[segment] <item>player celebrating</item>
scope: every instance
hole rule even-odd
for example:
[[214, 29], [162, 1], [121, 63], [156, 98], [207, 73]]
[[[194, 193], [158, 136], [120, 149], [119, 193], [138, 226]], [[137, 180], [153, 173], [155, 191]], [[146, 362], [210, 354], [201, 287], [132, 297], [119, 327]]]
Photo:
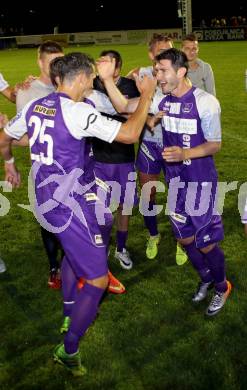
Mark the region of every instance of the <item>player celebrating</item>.
[[[153, 102], [154, 113], [159, 110], [164, 110], [166, 114], [162, 120], [162, 124], [165, 146], [163, 156], [166, 162], [166, 179], [169, 185], [169, 195], [170, 219], [175, 236], [183, 246], [192, 264], [198, 273], [201, 280], [197, 290], [193, 297], [193, 302], [199, 302], [206, 298], [208, 290], [213, 284], [215, 288], [215, 293], [206, 311], [207, 315], [212, 316], [216, 314], [222, 309], [231, 290], [231, 284], [226, 279], [224, 254], [218, 245], [219, 241], [223, 239], [223, 228], [220, 215], [214, 209], [216, 199], [217, 181], [217, 174], [212, 156], [221, 148], [220, 106], [215, 97], [198, 88], [191, 87], [186, 77], [188, 68], [187, 58], [182, 51], [175, 49], [170, 49], [159, 54], [156, 58], [156, 76], [163, 92], [166, 96]], [[193, 205], [191, 193], [191, 184], [196, 184], [196, 192]], [[175, 195], [174, 188], [178, 190], [176, 202]], [[194, 211], [200, 206], [200, 214]]]
[[[31, 158], [35, 175], [35, 191], [38, 208], [41, 207], [48, 223], [53, 226], [65, 252], [64, 264], [66, 269], [66, 275], [62, 275], [62, 281], [72, 289], [76, 286], [78, 278], [83, 277], [86, 281], [85, 286], [75, 295], [75, 301], [72, 306], [71, 323], [63, 344], [57, 346], [54, 352], [54, 359], [65, 366], [76, 376], [85, 374], [85, 369], [81, 364], [79, 349], [79, 341], [95, 318], [100, 300], [108, 283], [106, 247], [103, 243], [107, 241], [107, 224], [100, 226], [97, 219], [102, 206], [93, 192], [86, 189], [83, 178], [85, 137], [95, 136], [110, 142], [114, 140], [125, 143], [132, 143], [137, 141], [144, 125], [155, 86], [155, 82], [147, 78], [143, 79], [140, 101], [136, 111], [124, 125], [114, 120], [110, 121], [102, 116], [98, 111], [81, 101], [88, 90], [92, 88], [94, 70], [91, 59], [83, 53], [73, 53], [54, 59], [51, 65], [51, 80], [58, 85], [57, 92], [27, 104], [19, 115], [7, 125], [0, 137], [0, 145], [5, 164], [6, 177], [15, 187], [20, 184], [19, 174], [12, 159], [11, 143], [14, 138], [19, 140], [26, 131], [30, 139]], [[54, 211], [50, 206], [50, 201], [56, 200]], [[49, 208], [45, 210], [43, 206], [48, 201]], [[59, 228], [66, 224], [66, 228], [59, 231]], [[109, 216], [104, 208], [105, 218]], [[71, 214], [72, 208], [77, 213]]]
[[[117, 244], [115, 252], [115, 258], [119, 261], [121, 266], [125, 269], [130, 270], [133, 264], [129, 253], [126, 249], [126, 243], [128, 235], [128, 231], [129, 217], [126, 213], [128, 207], [132, 209], [133, 203], [136, 205], [138, 201], [137, 194], [137, 190], [135, 191], [134, 200], [128, 198], [128, 192], [126, 189], [126, 185], [131, 175], [135, 178], [135, 155], [134, 144], [127, 145], [115, 142], [111, 144], [95, 138], [92, 140], [95, 175], [100, 185], [99, 179], [103, 181], [105, 186], [108, 181], [116, 180], [121, 186], [121, 193], [119, 198], [115, 200], [118, 204], [116, 220], [117, 230], [116, 234]], [[134, 98], [140, 95], [134, 81], [120, 75], [122, 64], [122, 59], [119, 53], [114, 50], [106, 50], [101, 52], [100, 56], [108, 56], [115, 59], [115, 68], [113, 76], [114, 83], [124, 96], [128, 98]], [[98, 76], [94, 81], [94, 88], [97, 90], [107, 94], [106, 90], [103, 83]], [[127, 120], [122, 116], [118, 115], [114, 109], [115, 113], [111, 117], [123, 122]], [[109, 199], [107, 199], [107, 205], [109, 206]], [[112, 195], [111, 201], [114, 200]], [[111, 193], [114, 195], [114, 191]]]

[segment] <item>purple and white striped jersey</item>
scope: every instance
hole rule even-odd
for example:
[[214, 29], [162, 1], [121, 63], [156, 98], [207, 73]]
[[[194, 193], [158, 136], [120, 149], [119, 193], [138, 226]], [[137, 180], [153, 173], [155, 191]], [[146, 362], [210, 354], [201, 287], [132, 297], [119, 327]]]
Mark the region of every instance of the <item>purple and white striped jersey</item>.
[[[162, 99], [159, 95], [155, 95], [150, 110], [154, 114], [161, 110], [166, 113], [162, 119], [163, 139], [164, 147], [173, 146], [178, 146], [182, 148], [193, 148], [207, 141], [221, 141], [220, 105], [217, 99], [212, 95], [198, 88], [192, 87], [188, 92], [181, 97], [177, 97], [170, 94], [164, 95]], [[177, 163], [166, 163], [166, 170], [167, 182], [173, 178], [179, 176], [186, 181], [208, 181], [217, 180], [217, 174], [212, 156], [207, 156], [202, 158], [198, 158]]]
[[[27, 131], [29, 138], [30, 149], [32, 164], [36, 161], [40, 162], [40, 167], [35, 179], [35, 188], [37, 200], [39, 204], [51, 199], [54, 192], [58, 185], [54, 182], [40, 189], [38, 185], [53, 174], [61, 174], [61, 168], [64, 174], [69, 174], [78, 168], [84, 171], [85, 165], [85, 139], [88, 137], [96, 137], [111, 143], [115, 138], [120, 128], [121, 123], [102, 116], [98, 111], [88, 104], [81, 102], [75, 102], [69, 98], [66, 94], [55, 92], [43, 98], [32, 101], [27, 104], [21, 112], [9, 122], [4, 130], [8, 135], [16, 139], [20, 139]], [[84, 184], [83, 174], [78, 181], [82, 184]]]

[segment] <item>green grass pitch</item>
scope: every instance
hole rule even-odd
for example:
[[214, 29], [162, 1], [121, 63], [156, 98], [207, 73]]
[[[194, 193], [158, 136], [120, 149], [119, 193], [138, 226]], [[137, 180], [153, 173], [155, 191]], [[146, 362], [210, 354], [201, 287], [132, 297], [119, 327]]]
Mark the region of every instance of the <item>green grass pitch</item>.
[[[19, 207], [18, 203], [28, 204], [27, 189], [27, 175], [30, 167], [28, 151], [16, 150], [15, 154], [23, 182], [21, 188], [11, 193], [2, 193], [10, 201], [10, 209], [7, 215], [1, 217], [1, 232], [0, 251], [8, 268], [7, 272], [0, 275], [0, 389], [37, 390], [105, 389], [130, 390], [155, 389], [169, 390], [234, 389], [247, 389], [246, 321], [247, 317], [247, 275], [246, 254], [247, 244], [237, 207], [238, 190], [232, 191], [226, 195], [223, 217], [225, 229], [225, 239], [222, 244], [227, 260], [227, 273], [234, 286], [232, 295], [221, 313], [213, 319], [204, 318], [207, 301], [195, 307], [191, 302], [191, 295], [197, 283], [197, 277], [189, 263], [179, 268], [175, 263], [175, 245], [167, 217], [163, 211], [159, 216], [159, 226], [162, 237], [158, 258], [152, 261], [145, 259], [145, 246], [146, 236], [142, 218], [136, 209], [131, 220], [128, 245], [134, 261], [134, 270], [125, 271], [115, 262], [112, 253], [109, 261], [112, 272], [126, 285], [127, 293], [121, 296], [108, 295], [101, 305], [99, 316], [80, 344], [82, 359], [88, 369], [88, 374], [81, 379], [74, 379], [59, 366], [54, 365], [51, 357], [54, 346], [62, 340], [58, 331], [62, 318], [62, 306], [60, 292], [47, 289], [48, 264], [41, 240], [38, 226], [31, 213]], [[244, 73], [247, 66], [247, 42], [200, 43], [200, 57], [213, 65], [216, 81], [217, 95], [222, 107], [223, 146], [216, 159], [220, 180], [227, 182], [238, 181], [238, 187], [247, 179], [247, 136], [247, 93], [244, 86]], [[11, 85], [22, 80], [29, 74], [39, 74], [36, 62], [36, 50], [32, 49], [0, 51], [0, 70]], [[124, 61], [123, 74], [136, 66], [149, 64], [145, 45], [132, 46], [111, 46], [121, 52]], [[67, 47], [66, 51], [83, 51], [97, 57], [100, 51], [108, 47]], [[16, 107], [0, 96], [0, 111], [12, 117]], [[165, 203], [165, 194], [160, 194], [158, 198], [160, 204]]]

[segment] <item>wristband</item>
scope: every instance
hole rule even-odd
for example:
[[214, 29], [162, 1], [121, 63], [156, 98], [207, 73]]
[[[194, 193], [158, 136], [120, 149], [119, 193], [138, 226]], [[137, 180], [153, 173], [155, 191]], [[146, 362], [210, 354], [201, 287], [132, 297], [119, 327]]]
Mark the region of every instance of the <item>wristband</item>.
[[5, 160], [5, 163], [9, 164], [13, 164], [15, 161], [14, 157], [12, 156], [9, 160]]

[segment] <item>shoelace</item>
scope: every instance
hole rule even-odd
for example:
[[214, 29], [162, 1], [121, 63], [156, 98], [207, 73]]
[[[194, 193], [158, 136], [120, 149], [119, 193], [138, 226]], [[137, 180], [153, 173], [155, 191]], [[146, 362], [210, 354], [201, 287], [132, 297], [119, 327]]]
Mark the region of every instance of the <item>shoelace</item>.
[[155, 247], [156, 243], [155, 239], [153, 239], [149, 238], [148, 241], [147, 246], [149, 247], [147, 248], [151, 248]]
[[213, 297], [211, 305], [214, 307], [217, 307], [221, 302], [222, 296], [223, 298], [224, 293], [218, 293]]

